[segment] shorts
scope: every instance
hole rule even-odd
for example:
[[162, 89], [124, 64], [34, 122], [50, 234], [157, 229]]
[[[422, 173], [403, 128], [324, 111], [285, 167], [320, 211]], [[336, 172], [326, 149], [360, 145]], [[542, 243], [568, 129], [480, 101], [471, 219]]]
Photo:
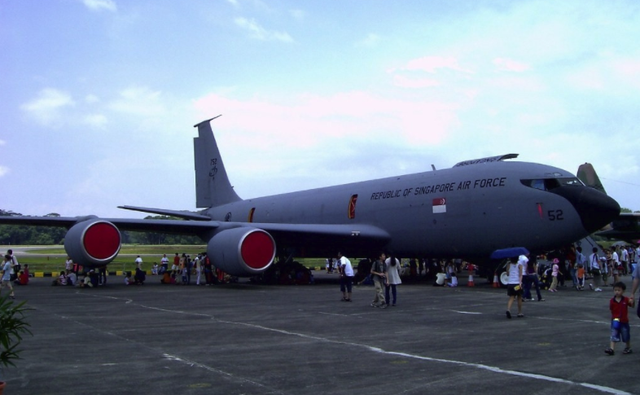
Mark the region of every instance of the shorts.
[[629, 323], [620, 323], [620, 329], [614, 329], [612, 320], [611, 327], [611, 335], [610, 340], [613, 342], [619, 342], [621, 341], [626, 343], [630, 341], [630, 327]]
[[341, 276], [340, 281], [340, 288], [341, 292], [352, 292], [353, 276]]
[[[523, 290], [521, 286], [518, 284], [508, 284], [507, 289], [507, 295], [510, 296], [520, 296], [523, 294]], [[514, 288], [519, 287], [518, 291]]]

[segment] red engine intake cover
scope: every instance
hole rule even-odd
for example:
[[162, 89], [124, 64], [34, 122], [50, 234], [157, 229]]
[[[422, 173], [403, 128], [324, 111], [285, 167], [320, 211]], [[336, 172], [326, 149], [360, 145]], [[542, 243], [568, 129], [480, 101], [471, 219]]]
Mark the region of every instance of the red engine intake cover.
[[207, 253], [213, 265], [220, 269], [226, 273], [237, 276], [250, 276], [259, 274], [265, 271], [274, 260], [276, 252], [276, 247], [275, 242], [271, 235], [263, 230], [250, 227], [237, 227], [239, 228], [226, 229], [221, 231], [213, 236], [209, 242], [207, 248]]
[[111, 223], [107, 221], [96, 219], [92, 219], [75, 224], [66, 234], [64, 243], [66, 252], [74, 261], [87, 266], [96, 266], [108, 264], [117, 256], [121, 246], [121, 235], [117, 227]]

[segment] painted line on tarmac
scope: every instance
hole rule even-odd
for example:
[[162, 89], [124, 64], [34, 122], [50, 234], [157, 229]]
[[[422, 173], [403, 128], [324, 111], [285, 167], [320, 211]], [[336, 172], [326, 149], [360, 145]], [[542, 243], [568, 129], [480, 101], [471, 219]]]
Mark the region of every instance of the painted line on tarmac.
[[478, 312], [463, 311], [451, 310], [453, 312], [461, 314], [474, 315], [481, 315], [484, 313]]
[[[147, 309], [188, 315], [208, 317], [217, 322], [232, 325], [242, 326], [257, 329], [323, 342], [350, 346], [369, 350], [376, 353], [384, 354], [425, 361], [436, 362], [474, 368], [489, 371], [495, 373], [508, 375], [576, 386], [587, 388], [614, 395], [633, 395], [631, 393], [613, 388], [594, 384], [577, 382], [555, 377], [500, 368], [484, 364], [430, 357], [419, 355], [393, 351], [388, 351], [381, 348], [358, 343], [348, 342], [274, 328], [251, 323], [218, 319], [213, 315], [161, 308], [135, 303], [130, 303], [132, 299], [94, 295], [90, 295], [99, 298], [120, 299], [130, 304]], [[190, 364], [214, 372], [222, 374], [226, 373], [228, 376], [238, 378], [231, 374], [194, 361], [189, 361], [164, 353], [165, 358]], [[244, 379], [246, 381], [264, 387], [264, 385], [250, 380]], [[79, 324], [81, 323], [73, 320]]]
[[240, 325], [253, 328], [309, 339], [325, 342], [364, 348], [377, 353], [398, 356], [413, 359], [451, 364], [485, 370], [500, 374], [505, 374], [515, 376], [571, 385], [593, 389], [602, 392], [617, 395], [632, 395], [631, 393], [613, 388], [587, 383], [582, 383], [540, 374], [522, 372], [500, 368], [483, 364], [429, 357], [424, 356], [386, 350], [364, 344], [340, 341], [326, 338], [278, 329], [266, 327], [261, 325], [239, 322], [223, 320], [216, 320], [216, 321], [233, 325]]

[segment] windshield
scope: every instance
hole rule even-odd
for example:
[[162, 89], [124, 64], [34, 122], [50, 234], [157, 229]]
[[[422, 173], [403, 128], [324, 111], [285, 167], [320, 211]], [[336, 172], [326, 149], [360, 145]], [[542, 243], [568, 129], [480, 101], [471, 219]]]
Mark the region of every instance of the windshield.
[[549, 191], [558, 187], [563, 186], [582, 186], [584, 185], [578, 178], [574, 177], [568, 178], [558, 178], [536, 179], [524, 179], [520, 180], [522, 184], [529, 187], [546, 191]]

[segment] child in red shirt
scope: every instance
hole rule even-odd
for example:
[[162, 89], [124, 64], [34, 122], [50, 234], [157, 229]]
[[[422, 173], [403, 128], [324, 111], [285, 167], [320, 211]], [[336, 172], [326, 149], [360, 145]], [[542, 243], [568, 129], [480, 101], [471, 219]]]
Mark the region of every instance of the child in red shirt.
[[632, 351], [630, 343], [630, 333], [628, 315], [628, 307], [634, 307], [634, 300], [630, 298], [623, 296], [626, 286], [623, 282], [618, 282], [613, 285], [614, 289], [614, 296], [610, 301], [610, 307], [612, 323], [611, 324], [611, 330], [610, 347], [604, 350], [607, 355], [614, 355], [614, 346], [616, 342], [622, 341], [626, 343], [626, 347], [623, 351], [623, 354], [630, 354]]

